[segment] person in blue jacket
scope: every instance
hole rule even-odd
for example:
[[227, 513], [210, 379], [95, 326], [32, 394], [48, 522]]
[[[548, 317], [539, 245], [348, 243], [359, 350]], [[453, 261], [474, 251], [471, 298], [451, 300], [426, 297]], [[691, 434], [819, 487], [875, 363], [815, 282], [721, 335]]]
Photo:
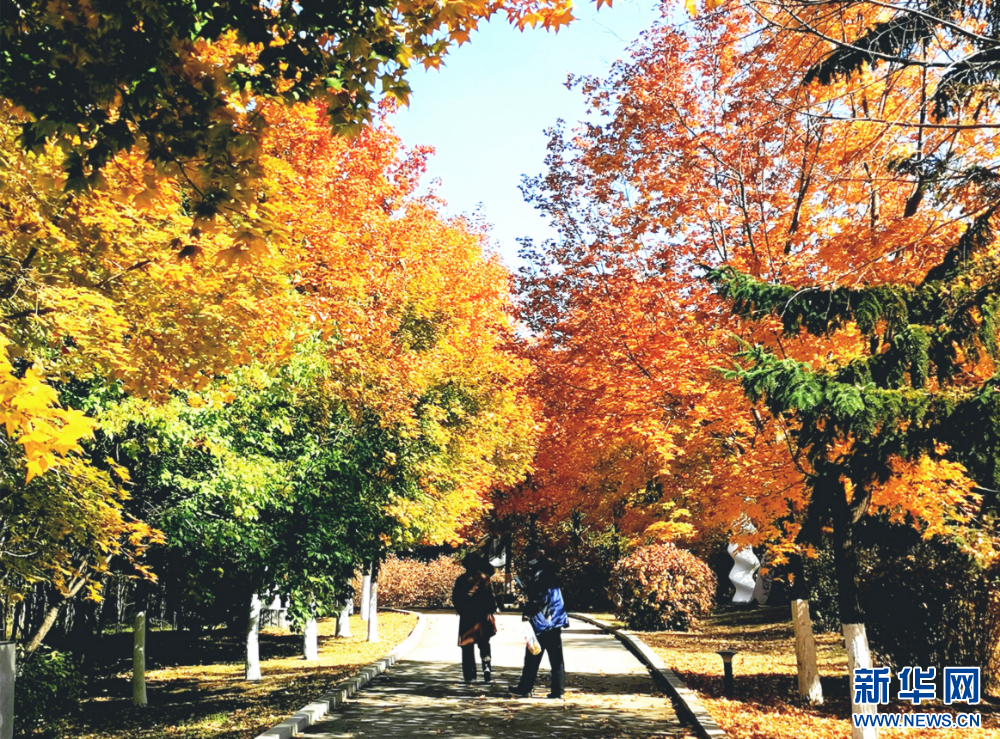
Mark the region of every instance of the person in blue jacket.
[[560, 588], [557, 583], [554, 568], [540, 547], [532, 545], [524, 585], [526, 597], [522, 620], [530, 622], [542, 650], [535, 656], [526, 648], [524, 668], [518, 685], [510, 690], [511, 697], [527, 697], [531, 695], [543, 655], [548, 654], [551, 676], [551, 691], [547, 698], [557, 699], [562, 698], [565, 688], [565, 672], [561, 634], [561, 630], [570, 627]]

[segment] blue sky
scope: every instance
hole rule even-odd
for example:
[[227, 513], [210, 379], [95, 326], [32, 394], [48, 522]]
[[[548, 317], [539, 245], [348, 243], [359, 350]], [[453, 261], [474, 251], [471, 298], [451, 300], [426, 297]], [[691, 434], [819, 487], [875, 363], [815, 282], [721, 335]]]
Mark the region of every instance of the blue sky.
[[626, 49], [639, 34], [659, 18], [659, 6], [651, 0], [620, 0], [598, 12], [590, 0], [584, 0], [573, 12], [579, 19], [554, 34], [539, 29], [517, 32], [500, 17], [480, 27], [468, 43], [450, 53], [441, 70], [413, 70], [411, 105], [393, 116], [392, 123], [407, 145], [430, 144], [437, 152], [430, 162], [427, 179], [440, 178], [439, 193], [448, 201], [450, 213], [472, 213], [480, 204], [486, 221], [493, 224], [492, 237], [508, 266], [516, 265], [517, 237], [529, 236], [540, 240], [551, 234], [543, 219], [524, 201], [518, 188], [522, 174], [534, 175], [543, 172], [547, 139], [543, 131], [561, 118], [572, 124], [586, 115], [581, 93], [564, 88], [568, 73], [603, 75], [614, 61], [626, 55]]

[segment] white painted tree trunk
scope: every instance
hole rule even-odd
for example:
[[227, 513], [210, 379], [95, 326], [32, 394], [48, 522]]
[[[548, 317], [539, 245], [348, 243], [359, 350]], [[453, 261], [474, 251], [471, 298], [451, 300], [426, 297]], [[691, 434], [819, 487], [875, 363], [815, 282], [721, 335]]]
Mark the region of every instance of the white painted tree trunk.
[[360, 617], [362, 621], [368, 621], [371, 595], [371, 589], [372, 579], [370, 570], [363, 574], [362, 588], [360, 608]]
[[133, 637], [133, 671], [132, 675], [133, 693], [133, 705], [140, 707], [147, 707], [147, 698], [145, 674], [146, 639], [146, 611], [137, 611], [135, 618]]
[[352, 609], [352, 603], [351, 599], [346, 599], [342, 608], [339, 612], [337, 619], [336, 636], [343, 638], [351, 638], [350, 617]]
[[311, 614], [304, 627], [303, 657], [307, 660], [314, 660], [318, 659], [318, 631], [316, 618], [314, 614]]
[[377, 594], [378, 584], [376, 579], [371, 582], [368, 621], [368, 631], [367, 638], [368, 642], [379, 642], [377, 604]]
[[1, 642], [0, 647], [0, 739], [13, 739], [14, 703], [14, 696], [16, 665], [16, 651], [14, 642]]
[[798, 674], [798, 688], [800, 697], [808, 703], [816, 705], [823, 703], [823, 695], [817, 662], [815, 642], [809, 610], [809, 600], [793, 600], [791, 605]]
[[259, 656], [259, 633], [261, 602], [258, 596], [254, 594], [251, 601], [247, 629], [245, 675], [245, 679], [249, 681], [259, 681], [261, 677], [261, 672]]
[[[848, 624], [844, 623], [842, 627], [848, 659], [848, 685], [853, 687], [853, 675], [855, 669], [873, 667], [864, 623]], [[852, 739], [878, 739], [878, 730], [874, 727], [855, 727], [852, 720]], [[854, 704], [854, 691], [851, 687], [852, 713], [857, 714], [877, 714], [877, 704]]]

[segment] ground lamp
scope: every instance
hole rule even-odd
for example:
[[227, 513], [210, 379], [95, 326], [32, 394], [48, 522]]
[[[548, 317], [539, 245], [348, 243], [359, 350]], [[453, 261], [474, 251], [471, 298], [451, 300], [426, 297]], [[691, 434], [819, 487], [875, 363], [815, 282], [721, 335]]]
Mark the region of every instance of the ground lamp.
[[716, 652], [722, 657], [724, 664], [724, 671], [723, 682], [724, 694], [726, 698], [733, 698], [734, 690], [733, 657], [738, 651], [730, 648]]

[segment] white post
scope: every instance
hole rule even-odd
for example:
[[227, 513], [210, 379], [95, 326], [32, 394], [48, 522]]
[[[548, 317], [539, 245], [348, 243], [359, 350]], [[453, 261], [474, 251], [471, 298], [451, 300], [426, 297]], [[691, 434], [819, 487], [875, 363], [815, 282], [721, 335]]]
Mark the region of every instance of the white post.
[[245, 679], [249, 681], [261, 681], [261, 671], [259, 657], [259, 629], [261, 601], [255, 593], [252, 597], [247, 627], [245, 675]]
[[369, 642], [379, 642], [377, 604], [377, 587], [378, 589], [377, 578], [371, 581], [367, 640]]
[[360, 617], [362, 621], [368, 621], [371, 595], [371, 590], [372, 578], [370, 568], [366, 567], [363, 576], [360, 609]]
[[146, 611], [137, 611], [135, 619], [133, 638], [133, 673], [132, 677], [133, 689], [133, 705], [141, 707], [147, 706], [147, 700], [145, 672], [146, 626]]
[[815, 641], [809, 611], [809, 600], [792, 600], [792, 620], [795, 637], [795, 646], [798, 671], [798, 688], [800, 697], [807, 702], [814, 705], [823, 704], [823, 695], [817, 662]]
[[337, 619], [336, 636], [342, 638], [351, 638], [350, 620], [350, 616], [352, 609], [352, 600], [350, 597], [345, 600], [342, 608], [338, 613]]
[[318, 659], [318, 632], [317, 621], [313, 610], [304, 625], [303, 635], [304, 637], [303, 644], [303, 658], [306, 660], [314, 660]]
[[13, 739], [15, 670], [16, 651], [14, 642], [0, 642], [0, 739]]
[[[842, 628], [848, 660], [848, 685], [853, 686], [854, 669], [873, 667], [864, 623], [856, 624], [843, 624]], [[852, 720], [852, 739], [877, 739], [878, 732], [876, 727], [856, 727]], [[853, 714], [877, 714], [877, 704], [854, 704], [855, 691], [850, 689], [852, 704], [851, 708]]]

